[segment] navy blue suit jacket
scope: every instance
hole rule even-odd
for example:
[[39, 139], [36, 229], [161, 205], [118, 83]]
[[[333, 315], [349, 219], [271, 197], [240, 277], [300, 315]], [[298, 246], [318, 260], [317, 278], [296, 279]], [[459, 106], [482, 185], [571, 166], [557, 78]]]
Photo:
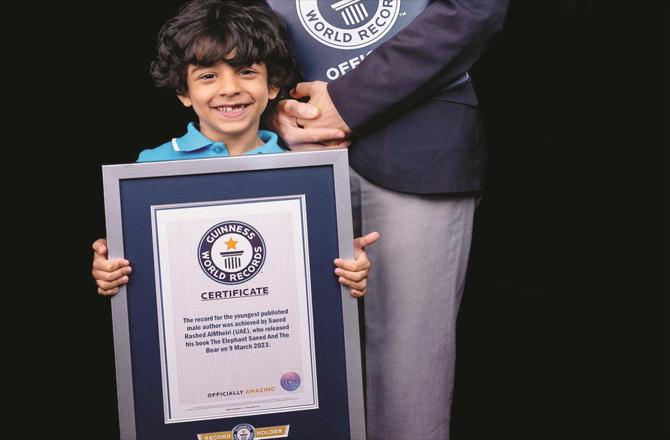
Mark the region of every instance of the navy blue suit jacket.
[[423, 194], [438, 193], [464, 193], [480, 191], [483, 168], [483, 148], [477, 114], [477, 100], [470, 80], [455, 88], [447, 87], [466, 73], [477, 61], [490, 37], [502, 27], [509, 0], [434, 0], [414, 21], [376, 49], [355, 69], [329, 84], [328, 89], [337, 110], [354, 133], [354, 141], [350, 149], [350, 164], [358, 173], [378, 185], [398, 191]]

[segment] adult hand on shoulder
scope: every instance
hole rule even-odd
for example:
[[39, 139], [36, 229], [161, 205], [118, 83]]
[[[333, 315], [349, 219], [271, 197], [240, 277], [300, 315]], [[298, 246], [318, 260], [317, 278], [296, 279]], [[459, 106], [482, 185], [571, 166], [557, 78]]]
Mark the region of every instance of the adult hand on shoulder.
[[272, 129], [274, 129], [292, 151], [304, 151], [324, 148], [324, 142], [334, 142], [328, 146], [345, 148], [351, 143], [346, 138], [346, 133], [340, 129], [328, 127], [305, 128], [298, 120], [309, 120], [319, 118], [320, 114], [319, 108], [311, 104], [300, 102], [294, 99], [286, 99], [279, 102], [269, 121]]
[[328, 84], [322, 81], [300, 82], [291, 93], [292, 97], [297, 99], [309, 97], [309, 103], [317, 107], [320, 111], [320, 116], [316, 118], [302, 118], [298, 117], [297, 121], [298, 125], [305, 127], [305, 129], [329, 128], [335, 128], [340, 130], [348, 136], [351, 136], [351, 129], [342, 118], [336, 108], [331, 99], [327, 88]]

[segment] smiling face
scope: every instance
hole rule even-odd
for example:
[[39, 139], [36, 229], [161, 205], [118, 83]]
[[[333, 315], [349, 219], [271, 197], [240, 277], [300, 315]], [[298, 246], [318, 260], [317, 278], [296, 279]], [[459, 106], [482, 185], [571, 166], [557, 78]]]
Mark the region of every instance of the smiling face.
[[263, 144], [258, 135], [261, 115], [270, 100], [277, 96], [279, 89], [268, 84], [267, 65], [263, 62], [248, 66], [234, 67], [222, 61], [209, 67], [189, 65], [186, 73], [187, 77], [188, 95], [178, 95], [184, 106], [192, 106], [199, 119], [200, 131], [211, 140], [225, 143], [231, 155], [241, 154]]

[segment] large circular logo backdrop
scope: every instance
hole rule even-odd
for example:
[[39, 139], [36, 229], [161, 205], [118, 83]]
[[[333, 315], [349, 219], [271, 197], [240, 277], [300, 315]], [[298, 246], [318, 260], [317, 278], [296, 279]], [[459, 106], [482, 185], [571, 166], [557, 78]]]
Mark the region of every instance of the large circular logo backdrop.
[[384, 37], [393, 26], [398, 16], [401, 0], [296, 0], [296, 7], [301, 23], [311, 36], [320, 42], [328, 46], [339, 49], [358, 49], [369, 45]]
[[207, 276], [217, 282], [230, 285], [238, 284], [248, 281], [258, 274], [264, 263], [266, 254], [266, 245], [261, 235], [252, 225], [239, 221], [226, 221], [213, 226], [203, 235], [198, 246], [198, 255], [200, 266]]

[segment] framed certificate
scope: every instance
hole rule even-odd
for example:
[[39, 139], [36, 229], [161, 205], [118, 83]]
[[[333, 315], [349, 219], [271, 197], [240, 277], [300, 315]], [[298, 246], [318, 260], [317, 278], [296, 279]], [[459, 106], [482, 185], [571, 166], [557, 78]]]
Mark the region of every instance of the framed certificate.
[[109, 258], [127, 257], [134, 269], [129, 282], [112, 300], [120, 429], [122, 439], [200, 440], [307, 439], [321, 438], [364, 439], [365, 433], [357, 302], [337, 281], [332, 259], [353, 257], [347, 150], [323, 151], [103, 166]]

